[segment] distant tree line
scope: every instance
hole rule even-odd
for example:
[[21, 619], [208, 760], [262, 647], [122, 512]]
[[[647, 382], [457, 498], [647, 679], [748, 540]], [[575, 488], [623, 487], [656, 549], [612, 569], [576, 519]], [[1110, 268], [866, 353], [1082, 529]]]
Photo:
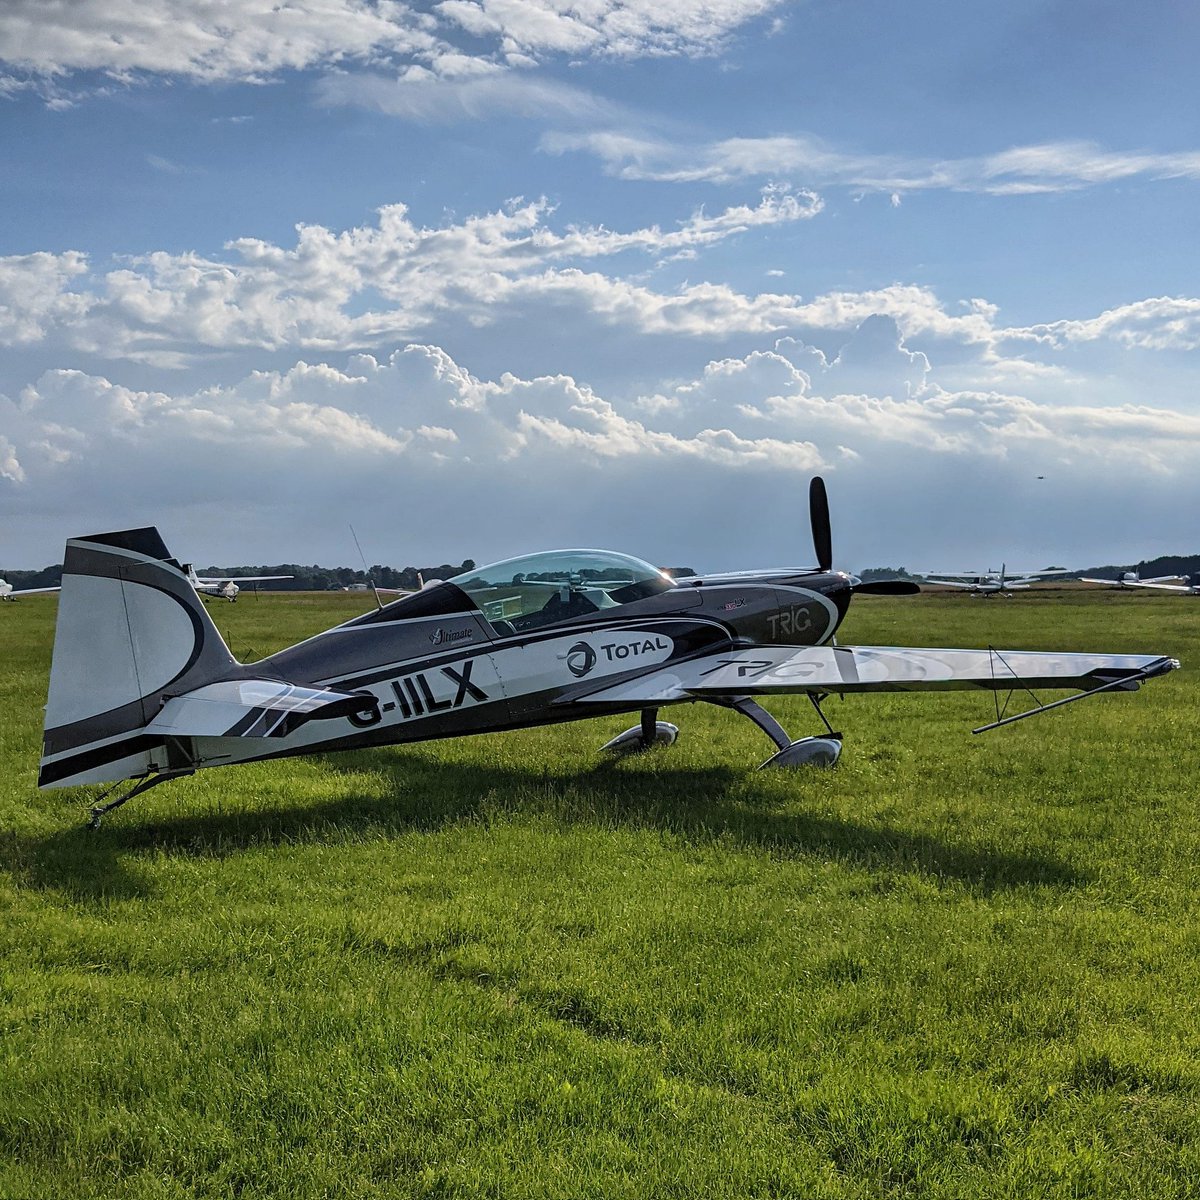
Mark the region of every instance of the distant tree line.
[[919, 577], [911, 575], [904, 567], [870, 567], [857, 573], [859, 578], [865, 582], [889, 579], [915, 579]]
[[[477, 564], [470, 558], [457, 565], [445, 563], [436, 566], [395, 568], [377, 563], [367, 571], [346, 567], [308, 566], [290, 563], [268, 565], [212, 566], [194, 568], [200, 576], [245, 575], [291, 575], [295, 578], [261, 585], [265, 589], [285, 591], [319, 591], [343, 589], [355, 584], [373, 584], [382, 588], [417, 589], [421, 580], [446, 579], [473, 570]], [[1185, 577], [1200, 574], [1200, 554], [1159, 557], [1130, 564], [1095, 566], [1072, 571], [1066, 578], [1083, 576], [1116, 577], [1127, 571], [1135, 571], [1144, 578], [1175, 575]], [[0, 575], [16, 588], [54, 587], [61, 582], [62, 564], [35, 570], [0, 570]], [[865, 581], [894, 578], [918, 580], [922, 577], [901, 567], [870, 567], [856, 573]], [[689, 568], [667, 568], [679, 577], [695, 573]]]
[[[315, 591], [338, 590], [357, 584], [373, 584], [382, 588], [417, 589], [421, 580], [446, 579], [474, 569], [477, 564], [470, 558], [457, 565], [446, 563], [434, 566], [396, 568], [377, 564], [368, 571], [346, 567], [309, 566], [291, 563], [264, 565], [206, 566], [195, 565], [196, 573], [203, 577], [214, 577], [248, 575], [293, 575], [293, 579], [260, 584], [263, 589], [286, 591]], [[0, 571], [0, 576], [17, 588], [53, 587], [61, 582], [62, 564], [35, 571]]]
[[61, 565], [49, 566], [37, 571], [27, 570], [12, 570], [6, 571], [0, 570], [0, 578], [4, 579], [16, 589], [59, 586], [61, 579], [62, 569]]

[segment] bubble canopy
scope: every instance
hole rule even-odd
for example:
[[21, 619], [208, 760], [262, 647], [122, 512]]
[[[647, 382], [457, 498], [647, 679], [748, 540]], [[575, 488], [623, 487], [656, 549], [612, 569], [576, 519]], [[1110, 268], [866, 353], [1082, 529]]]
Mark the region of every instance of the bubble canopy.
[[586, 548], [543, 552], [514, 558], [465, 572], [448, 581], [466, 593], [489, 621], [502, 627], [506, 623], [516, 630], [536, 628], [643, 599], [671, 589], [675, 583], [655, 567], [630, 555]]

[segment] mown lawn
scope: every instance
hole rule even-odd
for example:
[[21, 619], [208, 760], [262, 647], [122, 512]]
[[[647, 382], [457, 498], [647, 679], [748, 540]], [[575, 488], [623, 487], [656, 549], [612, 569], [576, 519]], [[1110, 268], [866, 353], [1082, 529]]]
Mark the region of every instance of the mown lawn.
[[[38, 597], [0, 608], [3, 675], [0, 924], [0, 1197], [863, 1197], [1196, 1196], [1200, 1162], [1200, 931], [1192, 916], [1200, 889], [1195, 670], [976, 738], [969, 731], [993, 711], [985, 694], [859, 697], [827, 705], [848, 746], [835, 771], [756, 772], [772, 747], [748, 721], [704, 705], [671, 710], [684, 735], [675, 747], [607, 766], [594, 749], [630, 721], [612, 720], [407, 748], [206, 772], [136, 799], [89, 834], [85, 790], [38, 794], [34, 784], [55, 601]], [[1200, 664], [1200, 605], [1185, 598], [1065, 591], [983, 602], [959, 596], [858, 600], [841, 636], [845, 642], [1154, 652]], [[239, 657], [258, 657], [353, 613], [363, 597], [270, 597], [211, 609]], [[769, 702], [794, 736], [817, 731], [806, 701]]]

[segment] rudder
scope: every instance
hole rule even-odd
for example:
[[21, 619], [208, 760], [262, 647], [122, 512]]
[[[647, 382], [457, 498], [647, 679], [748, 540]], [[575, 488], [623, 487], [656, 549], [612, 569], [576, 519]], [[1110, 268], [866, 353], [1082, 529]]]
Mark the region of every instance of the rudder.
[[154, 527], [75, 538], [67, 542], [49, 685], [39, 786], [45, 788], [132, 778], [168, 768], [166, 739], [143, 732], [169, 697], [226, 677], [239, 668], [196, 592]]

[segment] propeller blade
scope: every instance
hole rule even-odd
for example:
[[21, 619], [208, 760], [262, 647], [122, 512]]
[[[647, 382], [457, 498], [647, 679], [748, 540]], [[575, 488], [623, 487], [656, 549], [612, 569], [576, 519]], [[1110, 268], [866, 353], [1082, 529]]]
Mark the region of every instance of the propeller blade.
[[859, 583], [854, 586], [854, 594], [864, 594], [898, 596], [903, 596], [919, 594], [922, 589], [915, 583], [910, 581], [898, 579], [894, 580], [882, 580]]
[[809, 498], [810, 518], [814, 548], [819, 569], [826, 572], [831, 570], [833, 561], [831, 528], [827, 493], [823, 478], [816, 476], [810, 481]]

